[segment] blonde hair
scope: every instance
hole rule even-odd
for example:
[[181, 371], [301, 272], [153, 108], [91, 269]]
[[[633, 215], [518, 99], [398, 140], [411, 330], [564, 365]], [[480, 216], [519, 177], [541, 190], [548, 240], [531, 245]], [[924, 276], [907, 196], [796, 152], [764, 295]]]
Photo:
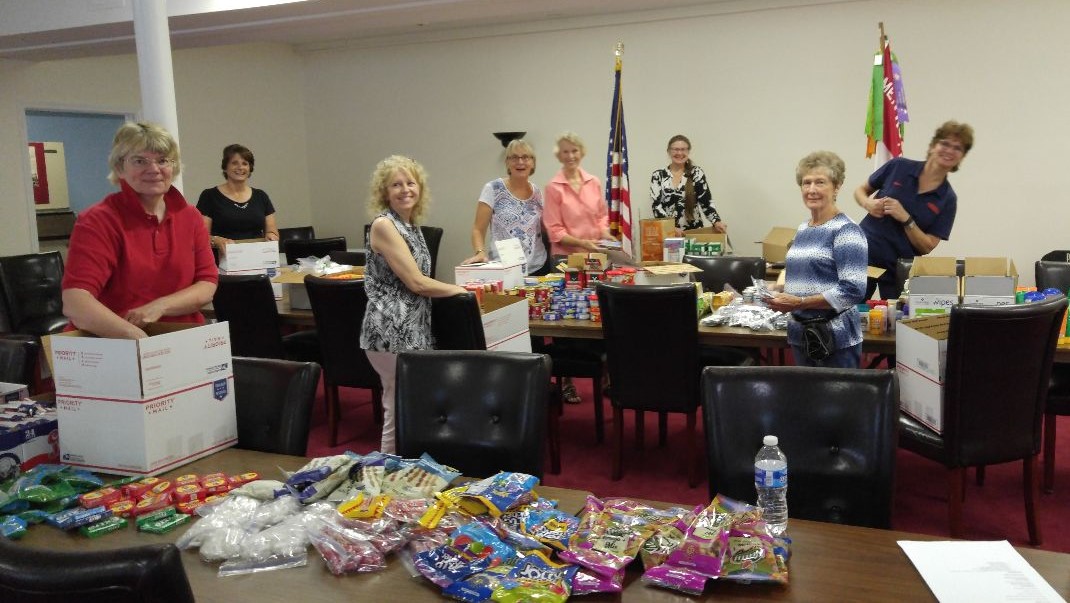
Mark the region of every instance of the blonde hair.
[[586, 156], [586, 147], [582, 139], [575, 132], [569, 131], [565, 131], [558, 135], [555, 141], [554, 154], [557, 155], [560, 151], [559, 145], [563, 141], [567, 142], [577, 147], [580, 151], [582, 155]]
[[531, 169], [528, 176], [535, 174], [537, 161], [533, 147], [523, 139], [513, 139], [507, 146], [505, 150], [505, 163], [507, 170], [507, 175], [509, 172], [508, 156], [515, 153], [522, 152], [528, 154], [532, 157], [531, 164]]
[[806, 156], [798, 162], [796, 173], [796, 180], [798, 185], [801, 186], [803, 177], [807, 174], [816, 169], [822, 168], [826, 170], [830, 179], [835, 187], [840, 187], [845, 179], [845, 162], [836, 154], [829, 151], [816, 151]]
[[168, 131], [157, 124], [146, 122], [126, 122], [117, 130], [113, 139], [113, 146], [108, 159], [110, 170], [108, 178], [112, 184], [118, 185], [123, 163], [127, 157], [133, 154], [146, 151], [157, 153], [173, 161], [172, 176], [176, 177], [180, 174], [181, 164], [178, 143]]
[[426, 182], [426, 174], [423, 167], [415, 160], [405, 156], [397, 155], [392, 155], [379, 162], [372, 174], [367, 204], [370, 217], [374, 218], [389, 208], [388, 190], [389, 180], [397, 172], [402, 172], [412, 177], [419, 187], [419, 195], [411, 214], [411, 221], [415, 224], [426, 209], [430, 199], [429, 191]]

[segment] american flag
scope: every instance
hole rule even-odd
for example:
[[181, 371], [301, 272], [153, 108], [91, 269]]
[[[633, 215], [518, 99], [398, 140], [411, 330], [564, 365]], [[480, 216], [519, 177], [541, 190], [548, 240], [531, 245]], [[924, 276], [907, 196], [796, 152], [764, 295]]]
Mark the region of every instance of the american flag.
[[615, 52], [615, 82], [610, 124], [609, 140], [607, 156], [606, 189], [606, 198], [609, 208], [610, 233], [620, 237], [623, 252], [630, 256], [633, 254], [632, 241], [630, 197], [628, 178], [628, 157], [621, 86], [623, 43], [618, 43]]
[[892, 158], [902, 156], [902, 141], [906, 123], [909, 119], [901, 73], [897, 58], [891, 51], [890, 43], [880, 23], [881, 32], [880, 47], [874, 58], [874, 62], [866, 127], [867, 141], [867, 158], [875, 156], [875, 168]]

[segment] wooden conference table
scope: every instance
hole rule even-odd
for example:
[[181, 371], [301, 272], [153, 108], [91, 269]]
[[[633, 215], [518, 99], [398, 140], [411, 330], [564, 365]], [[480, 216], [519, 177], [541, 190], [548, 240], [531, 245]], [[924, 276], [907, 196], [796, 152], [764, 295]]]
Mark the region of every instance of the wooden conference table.
[[[752, 348], [787, 348], [786, 331], [755, 331], [740, 327], [710, 327], [698, 325], [699, 342], [705, 344]], [[588, 339], [603, 339], [601, 324], [588, 321], [570, 320], [548, 321], [533, 319], [528, 322], [531, 335], [536, 336]], [[283, 324], [298, 329], [315, 327], [315, 320], [311, 310], [290, 308], [288, 297], [277, 302], [279, 314]], [[895, 333], [876, 335], [864, 332], [863, 352], [895, 355]], [[1070, 364], [1070, 343], [1059, 345], [1056, 350], [1054, 361], [1058, 363]], [[201, 310], [207, 318], [214, 318], [214, 312], [210, 305]]]
[[[623, 593], [619, 595], [594, 595], [581, 597], [585, 601], [665, 602], [688, 600], [731, 601], [819, 601], [823, 600], [920, 601], [935, 600], [926, 585], [895, 541], [900, 540], [937, 540], [931, 536], [791, 519], [788, 531], [793, 540], [788, 587], [710, 582], [702, 597], [687, 597], [675, 591], [647, 587], [639, 581], [639, 571], [629, 571]], [[218, 564], [203, 563], [195, 550], [183, 551], [182, 558], [197, 601], [202, 602], [310, 603], [359, 600], [370, 601], [446, 601], [437, 588], [424, 579], [412, 579], [397, 558], [389, 557], [386, 571], [337, 577], [330, 574], [315, 549], [309, 548], [309, 567], [222, 578], [216, 575]], [[131, 528], [92, 540], [43, 525], [30, 527], [20, 546], [75, 551], [97, 550], [175, 541], [187, 526], [165, 535], [140, 534]], [[268, 479], [281, 478], [280, 470], [296, 470], [306, 462], [305, 458], [229, 449], [173, 471], [168, 476], [221, 471], [232, 474], [255, 470]], [[1070, 555], [1019, 547], [1019, 553], [1065, 598], [1070, 596]], [[541, 496], [558, 499], [562, 509], [575, 514], [582, 508], [587, 491], [539, 486]]]

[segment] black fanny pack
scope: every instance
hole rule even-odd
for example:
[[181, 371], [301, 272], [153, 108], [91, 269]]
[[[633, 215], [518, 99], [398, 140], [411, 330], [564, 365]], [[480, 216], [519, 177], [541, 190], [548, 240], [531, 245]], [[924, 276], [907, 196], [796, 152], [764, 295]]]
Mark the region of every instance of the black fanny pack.
[[794, 319], [803, 327], [803, 347], [805, 355], [812, 361], [819, 362], [828, 358], [834, 352], [834, 344], [830, 321], [844, 312], [847, 308], [832, 314], [804, 319]]

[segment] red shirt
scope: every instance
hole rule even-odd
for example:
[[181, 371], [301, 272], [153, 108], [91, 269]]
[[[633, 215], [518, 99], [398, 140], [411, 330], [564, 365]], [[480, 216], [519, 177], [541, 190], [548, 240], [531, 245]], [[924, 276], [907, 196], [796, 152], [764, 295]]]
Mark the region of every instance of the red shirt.
[[[144, 211], [137, 193], [124, 181], [120, 181], [122, 191], [111, 194], [79, 215], [71, 235], [62, 289], [85, 289], [119, 317], [133, 309], [202, 281], [217, 283], [218, 275], [210, 245], [209, 236], [200, 213], [173, 186], [164, 196], [166, 212], [162, 221]], [[187, 315], [162, 317], [160, 321], [204, 324], [204, 316], [199, 311]]]

